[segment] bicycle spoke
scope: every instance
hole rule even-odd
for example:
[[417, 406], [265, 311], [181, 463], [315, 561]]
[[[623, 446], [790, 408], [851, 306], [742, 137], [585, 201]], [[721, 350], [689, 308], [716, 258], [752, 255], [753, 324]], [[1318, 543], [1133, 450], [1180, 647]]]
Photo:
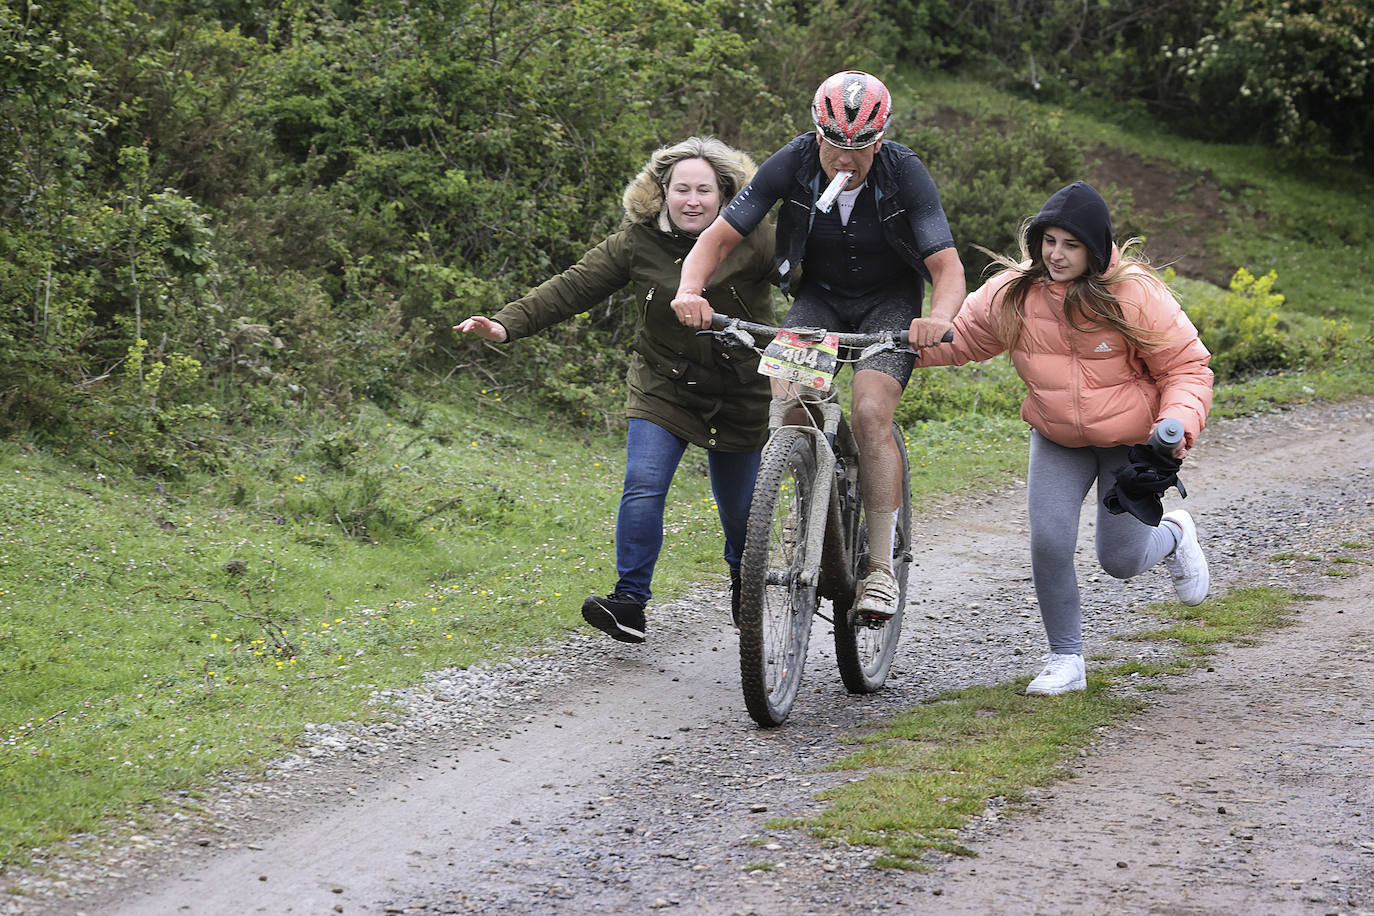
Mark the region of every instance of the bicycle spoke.
[[786, 717], [798, 690], [809, 637], [811, 614], [815, 605], [815, 587], [801, 582], [806, 563], [805, 535], [815, 463], [811, 439], [793, 429], [774, 437], [765, 450], [751, 508], [745, 552], [741, 564], [741, 611], [740, 632], [741, 674], [748, 711], [763, 726], [779, 725]]

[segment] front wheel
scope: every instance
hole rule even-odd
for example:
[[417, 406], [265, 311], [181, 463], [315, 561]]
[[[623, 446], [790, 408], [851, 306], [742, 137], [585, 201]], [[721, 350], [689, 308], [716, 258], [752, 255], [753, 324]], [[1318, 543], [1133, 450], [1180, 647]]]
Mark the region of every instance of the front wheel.
[[[901, 499], [893, 545], [892, 567], [899, 591], [896, 614], [880, 628], [872, 628], [863, 621], [849, 621], [849, 605], [837, 601], [834, 608], [834, 636], [837, 662], [844, 685], [850, 693], [872, 693], [881, 688], [886, 680], [900, 636], [908, 587], [908, 576], [913, 557], [911, 535], [911, 505], [908, 458], [902, 430], [894, 424], [893, 433], [901, 458]], [[865, 517], [862, 522], [854, 555], [855, 581], [863, 576], [867, 566], [868, 541]]]
[[807, 537], [816, 464], [814, 440], [802, 430], [783, 428], [774, 434], [763, 451], [748, 520], [746, 542], [741, 561], [740, 604], [740, 668], [744, 696], [749, 714], [762, 727], [778, 726], [786, 719], [798, 692], [807, 651], [812, 616], [816, 606], [816, 586], [801, 583], [801, 574], [808, 564]]

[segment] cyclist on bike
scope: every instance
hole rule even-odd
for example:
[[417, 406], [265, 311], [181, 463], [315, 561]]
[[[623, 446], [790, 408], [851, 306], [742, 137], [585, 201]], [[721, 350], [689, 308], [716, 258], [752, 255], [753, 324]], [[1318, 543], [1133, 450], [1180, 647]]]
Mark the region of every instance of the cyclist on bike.
[[[934, 182], [913, 150], [884, 139], [891, 112], [891, 95], [880, 79], [861, 71], [845, 71], [828, 77], [816, 91], [811, 109], [816, 132], [800, 135], [772, 155], [701, 236], [683, 265], [680, 286], [671, 306], [689, 329], [709, 327], [711, 308], [703, 293], [723, 259], [760, 224], [776, 202], [784, 201], [777, 223], [774, 259], [783, 291], [795, 299], [783, 323], [790, 327], [819, 327], [842, 332], [877, 332], [908, 327], [912, 349], [936, 344], [949, 329], [966, 293], [964, 274]], [[884, 352], [859, 362], [854, 375], [851, 420], [861, 457], [862, 496], [869, 527], [870, 560], [856, 599], [856, 611], [873, 621], [885, 621], [895, 614], [898, 592], [891, 565], [893, 531], [901, 496], [900, 455], [891, 433], [895, 408], [915, 364], [910, 352]], [[820, 212], [816, 200], [841, 170], [853, 173], [830, 212]], [[932, 282], [931, 317], [921, 318], [924, 281]]]

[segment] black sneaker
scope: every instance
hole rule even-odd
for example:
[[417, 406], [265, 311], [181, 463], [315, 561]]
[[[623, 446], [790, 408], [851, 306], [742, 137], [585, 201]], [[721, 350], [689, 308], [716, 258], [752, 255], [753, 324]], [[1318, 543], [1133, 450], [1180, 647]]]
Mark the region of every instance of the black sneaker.
[[645, 641], [646, 620], [643, 612], [645, 604], [633, 598], [616, 593], [606, 597], [589, 596], [585, 599], [582, 608], [582, 615], [587, 622], [619, 641], [634, 643], [641, 643]]
[[730, 568], [730, 588], [731, 610], [732, 622], [737, 629], [740, 625], [740, 591], [741, 583], [740, 572], [737, 567]]

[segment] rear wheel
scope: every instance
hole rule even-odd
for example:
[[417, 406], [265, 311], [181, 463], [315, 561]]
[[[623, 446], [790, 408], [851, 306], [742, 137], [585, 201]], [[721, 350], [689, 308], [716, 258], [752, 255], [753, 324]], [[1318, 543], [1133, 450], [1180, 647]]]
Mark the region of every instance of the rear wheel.
[[[902, 473], [901, 500], [893, 546], [892, 566], [899, 593], [896, 614], [880, 628], [869, 627], [861, 620], [851, 623], [849, 611], [853, 599], [843, 606], [837, 601], [834, 609], [834, 633], [837, 662], [844, 685], [852, 693], [871, 693], [883, 687], [900, 637], [908, 585], [907, 579], [912, 561], [911, 522], [911, 507], [908, 458], [902, 432], [894, 423], [893, 434], [900, 453]], [[854, 556], [856, 582], [866, 571], [868, 549], [867, 518], [861, 520], [860, 532]]]
[[746, 541], [741, 563], [740, 604], [740, 668], [744, 696], [750, 716], [762, 727], [778, 726], [786, 719], [799, 689], [808, 644], [812, 615], [816, 606], [816, 586], [802, 584], [799, 577], [807, 564], [806, 537], [816, 462], [813, 439], [803, 431], [784, 428], [775, 433], [764, 449], [749, 516]]

